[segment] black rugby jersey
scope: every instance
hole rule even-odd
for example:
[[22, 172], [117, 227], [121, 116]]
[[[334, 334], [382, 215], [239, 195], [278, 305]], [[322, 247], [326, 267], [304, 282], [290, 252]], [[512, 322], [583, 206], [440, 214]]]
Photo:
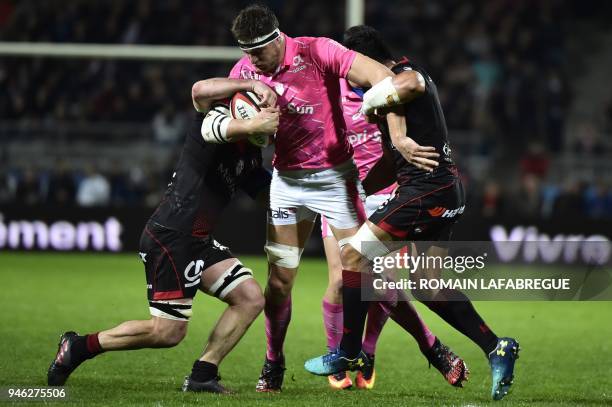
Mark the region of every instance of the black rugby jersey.
[[380, 125], [383, 136], [383, 141], [393, 152], [398, 181], [400, 185], [406, 184], [411, 180], [413, 181], [430, 177], [447, 176], [456, 176], [456, 169], [451, 157], [451, 149], [448, 140], [448, 133], [444, 116], [439, 99], [436, 85], [424, 69], [404, 58], [400, 62], [391, 68], [394, 73], [398, 74], [406, 70], [413, 70], [419, 72], [425, 80], [425, 92], [408, 103], [404, 104], [404, 108], [407, 128], [407, 136], [422, 146], [433, 146], [440, 156], [438, 160], [439, 166], [431, 173], [418, 168], [406, 161], [402, 155], [395, 148], [391, 142], [386, 121]]
[[219, 144], [205, 143], [201, 135], [201, 126], [205, 115], [197, 112], [186, 139], [182, 152], [162, 201], [149, 220], [157, 224], [195, 236], [205, 236], [212, 231], [222, 211], [238, 189], [242, 189], [253, 198], [263, 189], [269, 187], [271, 177], [268, 171], [262, 167], [261, 149], [244, 140], [236, 143]]

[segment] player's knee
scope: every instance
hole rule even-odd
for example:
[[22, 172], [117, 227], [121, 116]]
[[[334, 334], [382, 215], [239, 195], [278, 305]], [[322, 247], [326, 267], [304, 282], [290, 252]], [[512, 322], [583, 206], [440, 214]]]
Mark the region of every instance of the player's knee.
[[303, 248], [272, 242], [267, 242], [264, 248], [266, 252], [269, 265], [291, 269], [296, 269], [299, 265], [300, 260], [303, 250]]
[[166, 321], [154, 325], [153, 335], [155, 343], [157, 347], [173, 347], [179, 344], [184, 338], [187, 332], [187, 323], [171, 321]]
[[347, 244], [342, 248], [341, 255], [342, 262], [344, 269], [357, 270], [362, 256], [351, 244]]
[[268, 291], [275, 296], [285, 297], [289, 295], [291, 292], [293, 284], [293, 274], [287, 271], [283, 270], [276, 269], [271, 272], [268, 280], [267, 287]]
[[337, 298], [337, 297], [341, 297], [342, 291], [342, 274], [340, 269], [340, 272], [331, 274], [329, 280], [327, 290], [328, 294], [333, 296]]

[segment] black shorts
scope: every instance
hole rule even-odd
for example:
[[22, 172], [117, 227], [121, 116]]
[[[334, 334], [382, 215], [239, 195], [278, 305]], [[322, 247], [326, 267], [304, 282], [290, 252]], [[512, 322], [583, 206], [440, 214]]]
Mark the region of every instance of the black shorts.
[[369, 217], [369, 221], [375, 224], [398, 240], [419, 241], [445, 241], [450, 240], [452, 228], [465, 209], [465, 194], [460, 179], [445, 177], [441, 179], [429, 179], [409, 185], [400, 186], [397, 190], [395, 196], [382, 205]]
[[210, 235], [202, 238], [189, 235], [149, 222], [145, 227], [142, 233], [139, 246], [140, 256], [144, 263], [146, 276], [148, 297], [149, 301], [154, 300], [167, 300], [183, 298], [193, 298], [201, 285], [201, 275], [204, 270], [224, 260], [234, 257], [228, 248], [221, 245]]

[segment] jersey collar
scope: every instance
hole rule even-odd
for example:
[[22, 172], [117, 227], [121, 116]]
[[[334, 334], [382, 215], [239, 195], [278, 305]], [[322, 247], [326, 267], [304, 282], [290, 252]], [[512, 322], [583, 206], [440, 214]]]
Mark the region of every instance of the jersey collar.
[[285, 46], [283, 62], [282, 63], [277, 71], [277, 73], [291, 66], [295, 57], [298, 53], [298, 45], [295, 40], [284, 33], [281, 33], [282, 36], [283, 34]]

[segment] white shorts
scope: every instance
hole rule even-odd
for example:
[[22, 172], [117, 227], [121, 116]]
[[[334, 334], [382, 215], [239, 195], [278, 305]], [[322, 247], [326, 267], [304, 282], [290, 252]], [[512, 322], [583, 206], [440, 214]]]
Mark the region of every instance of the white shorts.
[[[385, 202], [393, 197], [393, 194], [375, 194], [366, 197], [364, 206], [365, 208], [366, 216], [368, 217], [380, 207]], [[321, 226], [322, 238], [330, 237], [334, 235], [333, 234], [325, 217], [326, 216], [321, 216]]]
[[331, 225], [339, 229], [347, 229], [361, 225], [366, 217], [362, 202], [362, 198], [365, 194], [358, 177], [358, 173], [353, 161], [349, 161], [332, 168], [321, 170], [273, 171], [270, 192], [270, 203], [268, 213], [268, 223], [275, 225], [292, 225], [304, 220], [315, 221], [317, 214], [325, 216]]

